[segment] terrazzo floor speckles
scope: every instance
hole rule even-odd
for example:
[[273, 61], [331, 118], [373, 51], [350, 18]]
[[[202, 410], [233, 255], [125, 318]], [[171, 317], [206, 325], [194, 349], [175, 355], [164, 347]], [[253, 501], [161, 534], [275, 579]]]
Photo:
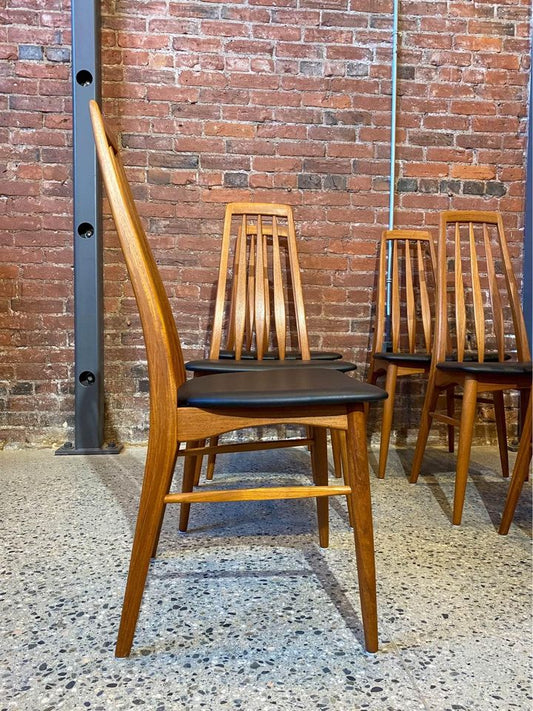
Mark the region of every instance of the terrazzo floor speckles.
[[[0, 451], [0, 711], [129, 711], [138, 707], [151, 711], [208, 709], [360, 711], [530, 710], [532, 706], [531, 561], [531, 484], [526, 485], [508, 537], [496, 534], [507, 485], [500, 477], [494, 448], [475, 451], [462, 527], [450, 526], [450, 508], [453, 492], [453, 457], [436, 449], [429, 453], [418, 485], [406, 482], [410, 451], [392, 452], [386, 480], [372, 478], [380, 628], [380, 653], [373, 655], [364, 652], [353, 547], [344, 501], [331, 501], [331, 541], [328, 550], [318, 548], [313, 501], [253, 502], [193, 507], [189, 534], [177, 534], [177, 507], [168, 507], [157, 560], [152, 563], [131, 658], [116, 660], [113, 653], [142, 473], [144, 450], [131, 448], [117, 457], [54, 457], [52, 451]], [[308, 479], [308, 453], [288, 450], [220, 457], [215, 484], [231, 487], [246, 479], [282, 481], [279, 470], [296, 482]]]

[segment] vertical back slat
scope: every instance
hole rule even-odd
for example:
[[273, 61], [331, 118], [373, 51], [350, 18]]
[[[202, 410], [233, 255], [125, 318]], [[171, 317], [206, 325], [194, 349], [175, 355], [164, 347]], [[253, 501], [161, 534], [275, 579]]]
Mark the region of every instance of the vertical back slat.
[[392, 244], [388, 238], [388, 232], [384, 231], [381, 237], [379, 256], [379, 266], [377, 292], [377, 302], [375, 320], [375, 328], [373, 348], [373, 353], [381, 352], [384, 346], [386, 323], [386, 300], [387, 252], [388, 244]]
[[485, 358], [485, 318], [483, 304], [483, 300], [479, 273], [474, 226], [470, 221], [468, 228], [469, 242], [470, 264], [474, 318], [474, 326], [476, 338], [477, 356], [479, 362], [483, 362]]
[[302, 360], [311, 360], [308, 338], [305, 311], [297, 250], [294, 220], [291, 209], [287, 216], [288, 221], [287, 236], [287, 241], [290, 271], [294, 301], [295, 317], [299, 344]]
[[256, 253], [255, 276], [255, 322], [256, 342], [257, 356], [258, 360], [262, 360], [265, 350], [265, 332], [266, 328], [265, 317], [264, 271], [264, 251], [261, 216], [258, 216], [257, 221]]
[[487, 225], [483, 224], [483, 235], [487, 265], [490, 298], [492, 306], [494, 331], [497, 345], [498, 359], [502, 363], [505, 359], [504, 326], [502, 303], [497, 280], [492, 249]]
[[405, 279], [406, 301], [406, 315], [409, 353], [414, 353], [416, 342], [416, 323], [415, 302], [413, 276], [411, 249], [409, 240], [405, 240]]
[[[215, 301], [215, 311], [214, 315], [209, 358], [213, 359], [217, 359], [220, 353], [222, 337], [227, 283], [227, 278], [230, 244], [232, 215], [230, 210], [226, 209], [223, 232], [217, 286]], [[234, 327], [231, 329], [232, 347], [234, 347]], [[236, 289], [234, 272], [234, 282], [232, 288], [232, 299]], [[237, 255], [235, 255], [234, 262], [237, 262]]]
[[464, 284], [461, 253], [461, 236], [459, 223], [456, 223], [455, 228], [454, 253], [454, 270], [455, 278], [454, 282], [455, 288], [455, 312], [457, 344], [457, 361], [464, 361], [466, 333], [466, 318], [465, 303]]
[[498, 213], [497, 218], [497, 231], [507, 286], [514, 330], [516, 340], [517, 358], [522, 361], [527, 361], [531, 360], [531, 355], [526, 327], [522, 309], [520, 295], [506, 240], [504, 229], [502, 216]]
[[417, 241], [417, 256], [418, 266], [417, 270], [419, 279], [422, 331], [423, 329], [425, 347], [428, 353], [431, 349], [431, 308], [426, 273], [424, 257], [421, 241]]
[[[229, 320], [226, 342], [226, 348], [229, 350], [235, 350], [235, 318], [236, 296], [236, 283], [235, 278], [232, 281], [231, 293], [230, 297]], [[239, 226], [237, 238], [234, 249], [233, 262], [233, 275], [235, 276], [238, 270], [240, 251], [240, 244], [242, 237], [242, 230]]]
[[265, 352], [268, 350], [269, 346], [271, 327], [271, 317], [270, 300], [271, 296], [270, 291], [269, 268], [268, 253], [268, 236], [263, 223], [262, 228], [263, 258], [263, 281], [264, 287], [263, 291], [264, 297], [264, 311], [265, 317], [264, 340], [264, 348]]
[[247, 239], [246, 241], [248, 249], [246, 297], [246, 338], [245, 342], [247, 350], [252, 350], [255, 326], [255, 266], [256, 262], [255, 255], [255, 233], [250, 231], [248, 227], [248, 234], [250, 235], [249, 244]]
[[235, 319], [235, 358], [240, 359], [242, 355], [246, 315], [246, 245], [247, 223], [246, 216], [243, 214], [241, 222], [241, 233], [242, 237], [239, 246], [239, 254], [237, 272], [234, 277], [236, 280], [236, 296]]
[[277, 346], [280, 359], [284, 359], [286, 352], [286, 315], [285, 302], [283, 290], [282, 273], [277, 217], [273, 216], [272, 229], [273, 285], [274, 307], [274, 316]]
[[400, 347], [400, 320], [401, 316], [400, 299], [400, 290], [399, 259], [398, 254], [399, 248], [397, 240], [393, 241], [392, 260], [392, 273], [391, 296], [391, 339], [393, 352], [397, 352]]

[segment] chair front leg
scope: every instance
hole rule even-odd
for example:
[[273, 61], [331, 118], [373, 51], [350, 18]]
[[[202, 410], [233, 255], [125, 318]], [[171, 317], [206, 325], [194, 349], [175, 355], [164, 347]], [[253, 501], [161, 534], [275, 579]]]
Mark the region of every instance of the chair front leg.
[[466, 378], [464, 383], [463, 396], [459, 432], [454, 499], [453, 520], [453, 525], [460, 525], [462, 517], [470, 459], [472, 439], [474, 427], [475, 416], [477, 408], [477, 394], [478, 388], [476, 379]]
[[348, 413], [347, 450], [349, 486], [352, 488], [351, 497], [353, 513], [353, 525], [363, 625], [366, 649], [370, 652], [376, 652], [378, 648], [378, 637], [375, 560], [369, 474], [366, 435], [366, 420], [363, 407]]
[[[199, 485], [202, 467], [203, 461], [203, 455], [198, 455], [193, 457], [195, 462], [194, 481], [194, 487]], [[199, 440], [194, 443], [194, 446], [199, 447], [204, 447], [207, 441], [204, 440]], [[189, 442], [187, 447], [193, 446]]]
[[342, 478], [343, 475], [342, 470], [342, 460], [341, 451], [342, 443], [340, 439], [340, 431], [332, 429], [330, 431], [332, 452], [334, 465], [334, 476], [337, 478]]
[[[197, 458], [193, 456], [185, 457], [185, 459], [183, 471], [182, 492], [192, 492], [193, 489], [196, 483], [197, 467]], [[187, 530], [191, 504], [182, 502], [180, 505], [179, 528], [180, 532], [186, 532]], [[198, 440], [187, 443], [190, 448], [194, 448], [200, 446], [202, 441]]]
[[497, 433], [502, 474], [504, 478], [509, 478], [509, 465], [507, 439], [507, 431], [505, 414], [504, 395], [503, 391], [494, 391], [493, 396]]
[[[208, 456], [207, 466], [206, 473], [206, 480], [213, 480], [214, 471], [216, 460], [216, 452], [211, 452]], [[209, 441], [210, 446], [217, 446], [219, 442], [219, 437], [214, 435]]]
[[398, 369], [396, 365], [389, 365], [387, 370], [385, 387], [388, 397], [383, 403], [382, 423], [380, 443], [380, 447], [378, 471], [378, 478], [384, 479], [386, 469], [392, 425]]
[[[452, 385], [446, 389], [446, 404], [447, 414], [449, 418], [454, 418], [455, 410], [455, 386]], [[448, 451], [453, 454], [454, 451], [455, 427], [451, 424], [447, 425], [448, 445]]]
[[156, 545], [165, 508], [164, 498], [169, 490], [177, 458], [178, 445], [174, 438], [168, 437], [164, 442], [162, 434], [158, 441], [151, 437], [149, 441], [144, 477], [126, 587], [118, 636], [115, 652], [116, 657], [127, 657], [130, 653], [151, 557]]
[[522, 423], [522, 429], [519, 447], [508, 492], [500, 526], [498, 533], [505, 536], [508, 533], [514, 514], [516, 507], [524, 482], [527, 478], [532, 455], [532, 420], [531, 407], [530, 404]]
[[[313, 443], [311, 449], [312, 471], [314, 484], [318, 486], [328, 486], [328, 480], [327, 439], [327, 434], [325, 429], [321, 427], [312, 427], [311, 432]], [[316, 500], [320, 547], [327, 548], [329, 544], [329, 497], [317, 497]]]
[[[343, 477], [345, 485], [350, 486], [349, 480], [348, 467], [347, 433], [346, 431], [340, 429], [339, 434], [341, 445], [341, 454]], [[354, 515], [351, 496], [349, 493], [346, 497], [349, 520], [350, 527], [353, 528]], [[365, 419], [366, 417], [366, 402], [365, 404]]]
[[428, 384], [423, 406], [420, 419], [419, 433], [417, 439], [409, 483], [416, 483], [418, 479], [425, 450], [433, 418], [431, 414], [435, 409], [440, 391], [436, 387], [433, 379], [430, 378]]

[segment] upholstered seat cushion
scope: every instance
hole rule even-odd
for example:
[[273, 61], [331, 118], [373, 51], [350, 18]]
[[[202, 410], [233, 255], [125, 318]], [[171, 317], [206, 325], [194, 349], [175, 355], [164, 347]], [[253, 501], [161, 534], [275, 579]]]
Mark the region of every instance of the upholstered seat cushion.
[[381, 359], [393, 363], [398, 363], [403, 362], [409, 364], [414, 364], [429, 365], [431, 361], [431, 354], [421, 353], [384, 352], [376, 352], [373, 357], [377, 360]]
[[[311, 360], [337, 360], [343, 358], [340, 353], [328, 351], [310, 351]], [[301, 360], [302, 356], [300, 351], [289, 351], [285, 353], [285, 360]], [[235, 351], [227, 350], [221, 350], [219, 353], [219, 359], [235, 359]], [[269, 351], [263, 355], [263, 360], [279, 360], [279, 351], [275, 350], [273, 351]], [[241, 354], [241, 359], [252, 360], [256, 360], [257, 356], [256, 352], [250, 351], [243, 351]]]
[[347, 405], [385, 399], [388, 395], [382, 389], [354, 379], [338, 371], [301, 366], [297, 368], [280, 368], [269, 370], [236, 373], [229, 379], [219, 375], [211, 375], [190, 379], [178, 389], [178, 406], [185, 406], [207, 408], [248, 407], [253, 408], [337, 405]]
[[[374, 358], [384, 360], [393, 363], [404, 363], [412, 365], [418, 364], [425, 365], [429, 365], [431, 361], [431, 354], [425, 353], [421, 353], [387, 352], [379, 352], [375, 353]], [[489, 352], [485, 354], [485, 363], [489, 363], [498, 362], [498, 354], [495, 352]], [[464, 356], [464, 362], [477, 362], [477, 352], [466, 352]], [[456, 362], [456, 357], [451, 355], [447, 357], [447, 361]], [[510, 358], [509, 354], [505, 354], [506, 361]]]
[[461, 362], [455, 361], [449, 361], [438, 363], [437, 368], [442, 371], [449, 372], [461, 372], [473, 375], [479, 375], [496, 376], [500, 378], [532, 375], [532, 361], [523, 362], [509, 361], [501, 362], [490, 362], [486, 361], [481, 363], [476, 361], [465, 361]]
[[220, 359], [215, 360], [205, 359], [206, 360], [189, 361], [185, 366], [188, 371], [206, 374], [225, 373], [252, 372], [259, 372], [264, 370], [281, 369], [314, 369], [318, 368], [343, 372], [347, 372], [357, 369], [356, 364], [342, 360], [313, 360], [309, 361], [293, 360], [276, 360], [270, 359], [261, 361], [246, 359], [242, 360]]

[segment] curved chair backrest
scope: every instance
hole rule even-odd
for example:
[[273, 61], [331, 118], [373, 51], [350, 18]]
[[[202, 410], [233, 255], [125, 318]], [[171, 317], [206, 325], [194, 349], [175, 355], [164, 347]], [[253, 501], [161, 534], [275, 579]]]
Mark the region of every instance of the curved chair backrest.
[[509, 360], [530, 361], [530, 354], [518, 288], [505, 236], [502, 218], [499, 213], [482, 211], [447, 211], [441, 214], [438, 251], [439, 274], [438, 279], [438, 291], [439, 297], [435, 355], [437, 361], [443, 361], [447, 356], [459, 361]]
[[186, 379], [183, 359], [178, 334], [168, 298], [138, 214], [119, 154], [119, 148], [117, 140], [105, 124], [97, 102], [90, 101], [90, 112], [98, 158], [106, 191], [140, 314], [147, 354], [149, 373], [151, 410], [153, 415], [155, 403], [160, 407], [165, 403], [175, 410], [177, 406], [177, 389]]
[[[225, 349], [235, 352], [236, 360], [241, 358], [243, 351], [253, 351], [260, 361], [269, 349], [277, 349], [278, 359], [284, 359], [289, 343], [292, 318], [295, 323], [299, 350], [303, 360], [310, 360], [309, 347], [292, 209], [289, 205], [261, 203], [230, 203], [226, 208], [225, 214], [212, 337], [209, 357], [216, 360], [219, 356], [225, 331]], [[232, 281], [227, 280], [230, 262], [233, 270]]]
[[[435, 314], [435, 295], [436, 261], [435, 248], [431, 234], [427, 231], [396, 229], [382, 232], [380, 247], [376, 323], [373, 352], [380, 352], [384, 350], [386, 335], [390, 341], [389, 345], [394, 353], [431, 353]], [[387, 335], [387, 323], [386, 304], [388, 271], [391, 277], [390, 290], [390, 321]], [[389, 249], [391, 262], [388, 266]]]

